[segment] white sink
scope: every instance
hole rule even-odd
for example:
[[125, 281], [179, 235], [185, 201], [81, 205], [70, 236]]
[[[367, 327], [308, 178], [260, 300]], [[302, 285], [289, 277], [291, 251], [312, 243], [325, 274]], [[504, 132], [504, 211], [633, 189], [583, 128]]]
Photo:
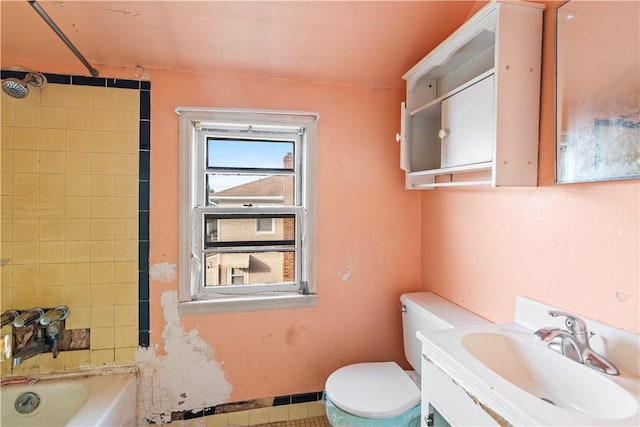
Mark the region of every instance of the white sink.
[[[426, 390], [428, 399], [437, 403], [436, 407], [442, 415], [459, 425], [498, 425], [581, 426], [640, 426], [640, 380], [637, 372], [631, 372], [618, 364], [615, 357], [607, 357], [622, 368], [619, 376], [607, 375], [570, 359], [551, 349], [534, 335], [532, 330], [518, 323], [506, 323], [433, 331], [418, 332], [417, 336], [422, 341], [424, 358], [423, 373], [426, 365], [432, 378], [423, 378], [423, 393], [425, 393], [425, 382], [437, 384]], [[634, 349], [631, 364], [638, 362], [638, 352]], [[477, 412], [481, 418], [457, 415], [462, 413], [472, 414]], [[439, 405], [447, 408], [448, 413], [441, 411]], [[440, 391], [446, 387], [450, 387], [448, 392]], [[432, 381], [435, 375], [437, 382]]]
[[628, 417], [637, 412], [638, 406], [632, 395], [605, 375], [578, 363], [550, 349], [525, 341], [517, 340], [505, 334], [489, 332], [480, 332], [467, 334], [461, 338], [462, 346], [484, 365], [503, 378], [528, 393], [552, 405], [571, 411], [581, 412], [602, 419], [620, 419]]

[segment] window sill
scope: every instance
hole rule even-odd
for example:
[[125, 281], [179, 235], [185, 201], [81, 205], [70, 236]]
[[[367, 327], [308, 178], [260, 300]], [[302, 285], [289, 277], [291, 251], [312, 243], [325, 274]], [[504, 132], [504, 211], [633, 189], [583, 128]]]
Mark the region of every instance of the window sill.
[[179, 303], [179, 309], [180, 315], [193, 315], [228, 312], [251, 311], [308, 307], [314, 307], [316, 304], [316, 295], [307, 295], [293, 294], [291, 295], [261, 296], [238, 296], [218, 297], [214, 299], [199, 300], [183, 302]]

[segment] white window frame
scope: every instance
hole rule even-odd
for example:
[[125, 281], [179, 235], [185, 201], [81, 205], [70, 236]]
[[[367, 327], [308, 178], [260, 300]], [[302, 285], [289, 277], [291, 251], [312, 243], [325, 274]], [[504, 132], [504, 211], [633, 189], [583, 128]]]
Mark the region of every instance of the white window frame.
[[[179, 306], [181, 314], [196, 314], [231, 311], [245, 311], [282, 308], [315, 306], [316, 301], [315, 264], [315, 175], [316, 141], [318, 114], [306, 112], [242, 109], [228, 109], [197, 107], [179, 107], [175, 109], [179, 117], [180, 158], [179, 165]], [[208, 207], [204, 199], [206, 195], [203, 171], [206, 155], [204, 133], [210, 129], [222, 130], [231, 134], [243, 132], [247, 134], [264, 132], [297, 134], [294, 161], [300, 169], [296, 181], [298, 199], [296, 203], [296, 281], [288, 286], [275, 285], [272, 290], [261, 286], [244, 285], [241, 292], [216, 292], [204, 287], [205, 267], [203, 241], [203, 218], [205, 213], [230, 213], [226, 208]], [[252, 208], [251, 213], [274, 214], [282, 213], [282, 208], [276, 207]]]
[[265, 218], [261, 218], [256, 220], [255, 225], [255, 233], [258, 234], [274, 234], [275, 232], [275, 218], [267, 218], [271, 220], [270, 223], [270, 229], [268, 230], [260, 230], [259, 228], [259, 224], [260, 220]]
[[[246, 283], [249, 279], [249, 274], [245, 269], [233, 267], [229, 267], [227, 271], [227, 279], [228, 283], [233, 283], [233, 277], [242, 277], [243, 279], [243, 283]], [[234, 274], [234, 270], [239, 270], [243, 273], [241, 275], [237, 274]]]

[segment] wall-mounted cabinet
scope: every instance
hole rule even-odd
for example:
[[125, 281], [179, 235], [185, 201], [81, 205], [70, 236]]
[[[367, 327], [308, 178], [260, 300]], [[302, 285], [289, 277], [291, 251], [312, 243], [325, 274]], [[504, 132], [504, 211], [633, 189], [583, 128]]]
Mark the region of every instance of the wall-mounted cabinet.
[[401, 145], [401, 168], [406, 171], [406, 187], [412, 189], [427, 189], [446, 186], [469, 185], [518, 186], [537, 186], [538, 140], [543, 5], [535, 3], [498, 1], [487, 4], [454, 33], [404, 75], [407, 85], [406, 102], [401, 105], [401, 131], [397, 138]]

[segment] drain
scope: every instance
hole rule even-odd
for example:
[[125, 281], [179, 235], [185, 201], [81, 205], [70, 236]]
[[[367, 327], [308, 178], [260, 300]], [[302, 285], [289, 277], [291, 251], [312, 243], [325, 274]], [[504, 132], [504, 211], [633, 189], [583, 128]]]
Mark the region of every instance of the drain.
[[25, 392], [18, 397], [15, 402], [15, 407], [16, 411], [22, 414], [29, 414], [33, 412], [40, 404], [40, 400], [39, 396], [35, 393], [31, 392]]
[[541, 397], [540, 399], [546, 402], [555, 406], [557, 406], [553, 401], [547, 398]]

